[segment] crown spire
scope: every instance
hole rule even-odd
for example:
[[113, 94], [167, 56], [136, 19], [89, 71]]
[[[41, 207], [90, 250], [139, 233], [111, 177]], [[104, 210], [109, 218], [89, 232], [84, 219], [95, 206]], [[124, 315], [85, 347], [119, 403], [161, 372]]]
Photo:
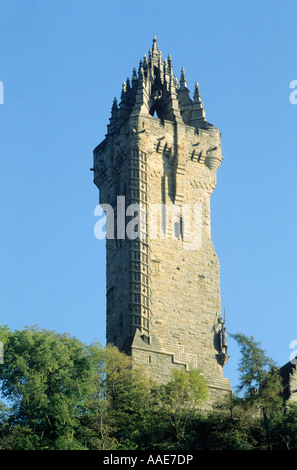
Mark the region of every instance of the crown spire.
[[[157, 37], [154, 35], [152, 46], [139, 62], [138, 68], [133, 69], [132, 77], [123, 82], [120, 103], [115, 105], [112, 114], [114, 120], [117, 115], [118, 126], [120, 125], [131, 116], [137, 116], [142, 113], [154, 116], [155, 112], [161, 120], [176, 121], [183, 122], [194, 127], [202, 127], [207, 123], [203, 104], [201, 99], [198, 82], [196, 82], [192, 100], [190, 96], [184, 67], [181, 67], [180, 80], [174, 75], [173, 70], [171, 54], [169, 53], [167, 58], [163, 58], [158, 46]], [[115, 130], [116, 123], [108, 128], [111, 133]]]

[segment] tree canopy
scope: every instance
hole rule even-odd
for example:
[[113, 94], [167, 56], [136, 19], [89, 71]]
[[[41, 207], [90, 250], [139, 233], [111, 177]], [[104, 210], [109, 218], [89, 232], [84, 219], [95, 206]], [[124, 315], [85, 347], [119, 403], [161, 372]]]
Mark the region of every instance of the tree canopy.
[[157, 384], [151, 381], [142, 368], [132, 367], [131, 358], [112, 346], [102, 347], [99, 343], [86, 344], [67, 334], [61, 334], [35, 327], [12, 331], [5, 325], [0, 330], [0, 340], [4, 345], [4, 363], [0, 365], [0, 389], [2, 400], [0, 404], [0, 449], [49, 450], [83, 450], [228, 449], [297, 449], [297, 443], [294, 432], [297, 421], [297, 405], [284, 406], [282, 395], [282, 385], [277, 367], [254, 339], [241, 334], [233, 335], [240, 346], [241, 358], [239, 365], [240, 380], [239, 391], [243, 391], [243, 397], [228, 394], [208, 412], [204, 406], [208, 398], [208, 388], [203, 375], [197, 370], [174, 369], [171, 380], [165, 384]]

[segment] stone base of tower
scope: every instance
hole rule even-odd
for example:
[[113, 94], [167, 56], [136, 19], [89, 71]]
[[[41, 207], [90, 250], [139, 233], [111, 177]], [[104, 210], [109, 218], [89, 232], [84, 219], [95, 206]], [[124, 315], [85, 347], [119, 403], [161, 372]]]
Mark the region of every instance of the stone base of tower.
[[208, 388], [208, 399], [204, 407], [206, 409], [210, 408], [213, 403], [219, 401], [227, 394], [232, 394], [232, 389], [228, 378], [225, 378], [221, 375], [216, 375], [204, 374], [202, 370], [198, 367], [196, 355], [186, 352], [182, 346], [173, 343], [171, 344], [162, 345], [154, 335], [151, 336], [149, 344], [145, 342], [139, 330], [137, 330], [134, 337], [129, 354], [132, 356], [132, 364], [135, 366], [140, 366], [146, 374], [152, 378], [158, 384], [166, 383], [172, 379], [172, 373], [173, 369], [185, 369], [188, 371], [195, 369], [199, 370], [201, 374], [206, 380]]
[[232, 390], [230, 382], [228, 378], [208, 376], [204, 375], [207, 383], [208, 389], [209, 394], [207, 402], [205, 404], [205, 409], [209, 408], [212, 404], [221, 400], [226, 396], [232, 394]]

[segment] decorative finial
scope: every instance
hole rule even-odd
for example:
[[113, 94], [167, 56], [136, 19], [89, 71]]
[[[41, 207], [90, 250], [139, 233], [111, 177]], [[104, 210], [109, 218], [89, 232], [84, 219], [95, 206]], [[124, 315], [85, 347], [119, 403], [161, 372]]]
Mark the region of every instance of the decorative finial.
[[194, 97], [194, 102], [200, 102], [201, 104], [201, 98], [199, 88], [199, 84], [200, 83], [196, 82], [194, 92], [193, 99]]
[[168, 64], [166, 58], [164, 60], [164, 73], [166, 74], [168, 71]]
[[158, 47], [157, 40], [156, 36], [154, 36], [153, 41], [153, 52], [157, 52], [158, 51]]
[[126, 92], [129, 92], [131, 88], [130, 81], [129, 77], [127, 77], [126, 84]]
[[111, 116], [110, 120], [111, 122], [115, 120], [117, 118], [118, 108], [116, 96], [113, 101], [111, 112]]
[[140, 60], [139, 64], [138, 73], [139, 76], [140, 72], [141, 68], [143, 68], [143, 64], [142, 60]]
[[136, 68], [133, 68], [132, 77], [132, 87], [133, 85], [137, 80], [137, 73]]
[[125, 95], [127, 90], [126, 82], [124, 81], [122, 85], [121, 97], [122, 99]]
[[172, 66], [171, 54], [168, 54], [168, 71], [169, 75], [172, 75], [173, 71]]
[[180, 84], [180, 88], [187, 88], [187, 83], [185, 73], [185, 71], [183, 67], [181, 70]]
[[142, 65], [139, 70], [139, 79], [141, 84], [143, 84], [144, 80], [144, 70]]
[[143, 66], [144, 72], [146, 75], [148, 68], [148, 60], [146, 55], [144, 55], [143, 62]]
[[114, 98], [112, 108], [112, 114], [115, 110], [116, 112], [118, 108], [117, 104], [117, 100], [115, 96]]

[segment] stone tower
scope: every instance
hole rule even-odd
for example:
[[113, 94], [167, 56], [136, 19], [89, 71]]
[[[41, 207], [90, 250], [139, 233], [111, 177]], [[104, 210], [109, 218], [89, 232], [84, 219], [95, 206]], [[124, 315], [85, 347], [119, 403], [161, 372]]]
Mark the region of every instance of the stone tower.
[[207, 121], [197, 82], [191, 99], [184, 72], [182, 68], [179, 83], [173, 72], [171, 56], [163, 60], [155, 36], [152, 47], [140, 62], [138, 70], [133, 69], [132, 78], [123, 83], [120, 104], [114, 99], [106, 137], [94, 150], [94, 182], [100, 191], [100, 203], [106, 214], [107, 310], [107, 341], [132, 356], [133, 362], [144, 366], [149, 374], [158, 382], [169, 381], [173, 368], [199, 369], [207, 380], [211, 397], [215, 398], [224, 391], [231, 391], [229, 380], [223, 377], [222, 369], [228, 357], [224, 339], [224, 321], [221, 316], [219, 262], [211, 240], [210, 221], [210, 197], [216, 185], [216, 172], [222, 162], [220, 132]]

